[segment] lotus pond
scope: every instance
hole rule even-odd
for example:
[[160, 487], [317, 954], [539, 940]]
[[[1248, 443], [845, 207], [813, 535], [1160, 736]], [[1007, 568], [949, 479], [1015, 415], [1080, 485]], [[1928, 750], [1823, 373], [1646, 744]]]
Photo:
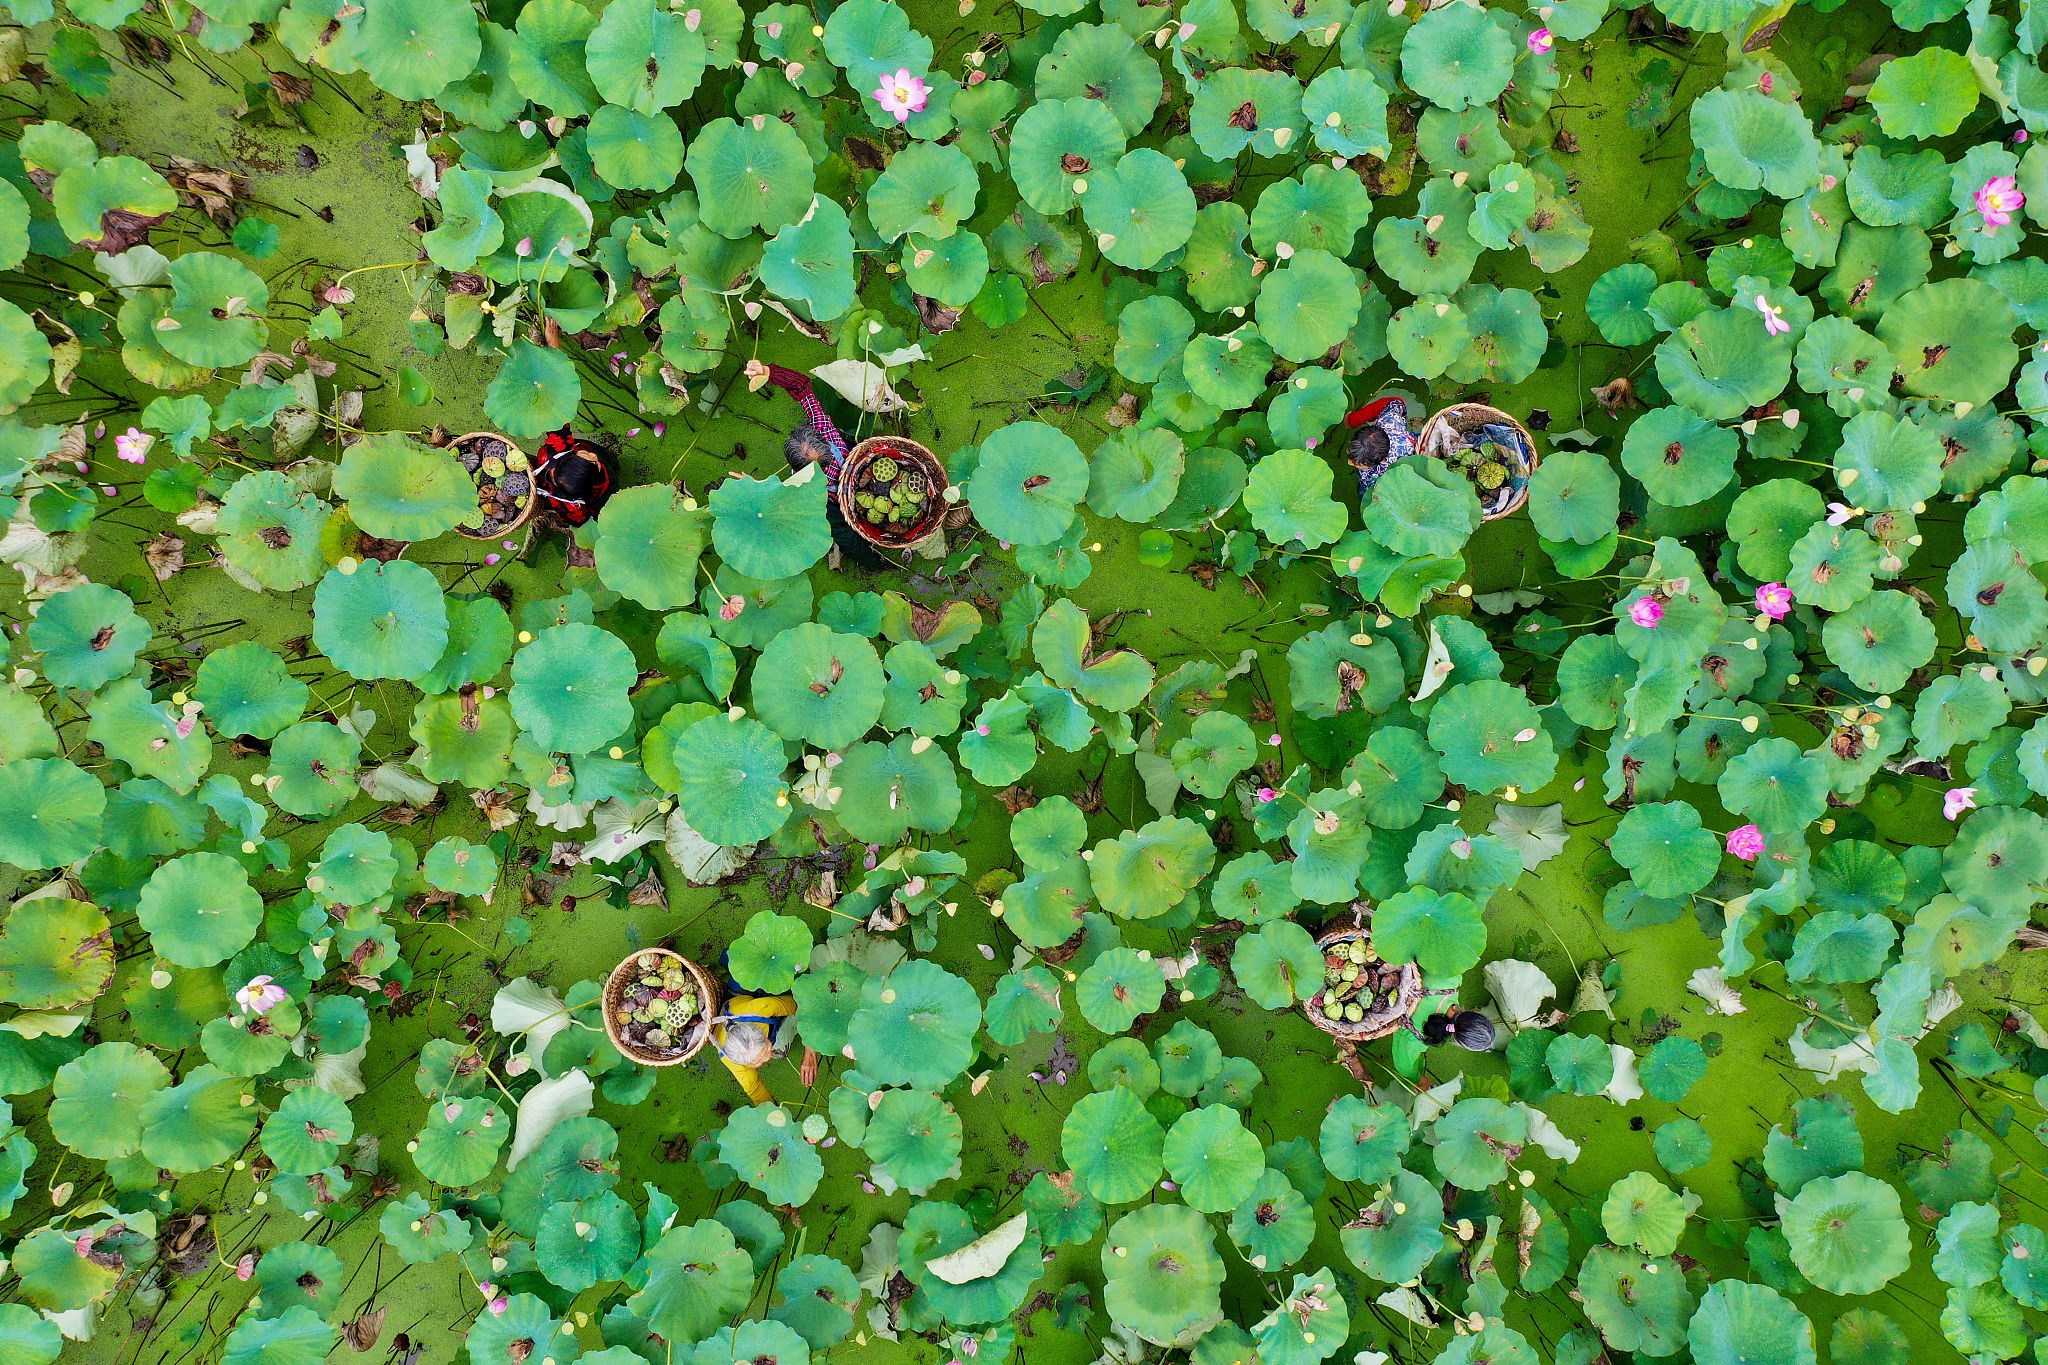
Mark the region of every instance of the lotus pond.
[[[810, 6], [697, 0], [19, 0], [0, 12], [0, 585], [10, 657], [0, 696], [0, 1361], [628, 1365], [822, 1361], [1584, 1365], [1632, 1356], [1722, 1365], [2048, 1360], [2048, 1038], [2038, 905], [2048, 894], [2048, 269], [2034, 226], [2048, 223], [2048, 23], [2030, 0], [1482, 4], [1323, 0], [847, 0]], [[766, 365], [809, 373], [842, 432], [936, 451], [947, 484], [873, 477], [846, 500], [879, 526], [942, 513], [942, 534], [870, 572], [838, 552], [822, 467], [792, 474], [782, 442], [801, 417]], [[1421, 421], [1457, 402], [1499, 409], [1482, 442], [1398, 459], [1360, 498], [1345, 415], [1387, 393]], [[527, 513], [545, 437], [563, 426], [617, 448], [618, 486], [585, 525]], [[1520, 467], [1524, 434], [1540, 456], [1518, 511], [1484, 518]]]

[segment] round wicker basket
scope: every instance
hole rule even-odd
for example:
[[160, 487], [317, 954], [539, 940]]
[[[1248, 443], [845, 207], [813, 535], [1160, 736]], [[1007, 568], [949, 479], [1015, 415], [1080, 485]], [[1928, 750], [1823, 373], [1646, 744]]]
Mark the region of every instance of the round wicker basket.
[[[602, 1014], [607, 1035], [620, 1052], [636, 1063], [657, 1067], [676, 1065], [689, 1060], [709, 1042], [711, 1023], [723, 1004], [722, 991], [708, 972], [696, 962], [665, 948], [646, 948], [628, 955], [611, 972], [604, 986]], [[633, 1044], [624, 1037], [613, 1017], [617, 1004], [640, 974], [639, 959], [649, 955], [671, 959], [685, 968], [695, 983], [700, 997], [700, 1013], [692, 1023], [689, 1039], [682, 1047], [657, 1053]]]
[[1418, 450], [1427, 455], [1457, 445], [1467, 434], [1484, 425], [1497, 424], [1507, 426], [1520, 437], [1529, 454], [1526, 462], [1511, 470], [1506, 484], [1489, 494], [1480, 492], [1485, 521], [1508, 517], [1527, 503], [1530, 479], [1541, 460], [1534, 438], [1523, 424], [1506, 412], [1484, 404], [1462, 403], [1451, 405], [1433, 414], [1424, 425], [1418, 437]]
[[[1399, 966], [1399, 985], [1389, 1005], [1382, 1010], [1370, 1012], [1358, 1023], [1332, 1021], [1323, 1014], [1321, 1007], [1322, 994], [1320, 990], [1303, 1002], [1303, 1007], [1311, 1023], [1322, 1031], [1349, 1045], [1381, 1039], [1399, 1031], [1420, 1003], [1423, 995], [1422, 972], [1412, 963]], [[1341, 927], [1328, 930], [1316, 939], [1318, 949], [1326, 953], [1334, 945], [1370, 938], [1369, 930], [1362, 927]]]
[[[474, 530], [465, 525], [459, 525], [455, 528], [458, 534], [473, 540], [488, 541], [507, 536], [524, 526], [532, 517], [538, 501], [531, 483], [532, 470], [529, 466], [529, 489], [519, 513], [513, 520], [502, 527]], [[489, 431], [474, 431], [455, 437], [446, 448], [452, 456], [464, 443], [478, 439], [493, 439], [504, 443], [509, 452], [528, 454], [503, 434]], [[477, 476], [465, 470], [465, 474], [474, 482]]]
[[[947, 506], [942, 495], [949, 482], [944, 465], [934, 453], [920, 443], [898, 436], [876, 436], [859, 441], [847, 454], [835, 494], [845, 520], [862, 538], [883, 549], [901, 549], [928, 537], [945, 516]], [[867, 467], [885, 454], [902, 464], [907, 462], [926, 476], [929, 492], [926, 507], [918, 520], [905, 528], [876, 529], [862, 518], [854, 498]]]

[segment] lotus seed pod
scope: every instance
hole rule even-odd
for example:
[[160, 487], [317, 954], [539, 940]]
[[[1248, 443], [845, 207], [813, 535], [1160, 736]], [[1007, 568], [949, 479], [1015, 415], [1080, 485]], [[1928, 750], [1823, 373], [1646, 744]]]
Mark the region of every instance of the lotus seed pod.
[[876, 459], [869, 467], [870, 474], [877, 483], [889, 483], [896, 479], [899, 469], [897, 462], [891, 457], [883, 456]]
[[658, 1048], [666, 1048], [670, 1046], [670, 1035], [663, 1029], [657, 1027], [649, 1029], [645, 1036], [645, 1041], [649, 1047]]
[[1354, 1023], [1362, 1022], [1364, 1015], [1363, 1008], [1354, 1002], [1344, 1007], [1344, 1017], [1347, 1022]]

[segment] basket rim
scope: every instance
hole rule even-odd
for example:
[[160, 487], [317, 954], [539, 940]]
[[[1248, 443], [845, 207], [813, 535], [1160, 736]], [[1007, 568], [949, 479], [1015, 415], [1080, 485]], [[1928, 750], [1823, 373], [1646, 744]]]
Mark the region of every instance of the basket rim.
[[[1413, 962], [1399, 965], [1400, 981], [1396, 1002], [1407, 1006], [1388, 1017], [1369, 1017], [1356, 1024], [1332, 1022], [1312, 1005], [1322, 994], [1321, 988], [1301, 1002], [1302, 1011], [1315, 1027], [1341, 1042], [1352, 1043], [1375, 1041], [1400, 1031], [1403, 1022], [1412, 1017], [1422, 998], [1423, 982], [1421, 970]], [[1331, 928], [1318, 935], [1315, 942], [1320, 953], [1334, 943], [1360, 939], [1371, 940], [1370, 927], [1361, 925]]]
[[[454, 528], [459, 535], [475, 541], [489, 541], [508, 535], [524, 526], [532, 517], [538, 504], [538, 498], [534, 489], [530, 487], [517, 517], [502, 527], [490, 530], [472, 532], [459, 525]], [[531, 460], [531, 453], [503, 433], [479, 429], [452, 437], [445, 448], [452, 454], [461, 443], [477, 437], [486, 437], [503, 441], [507, 446]], [[466, 476], [474, 483], [474, 476], [465, 471]]]
[[[834, 496], [845, 522], [863, 539], [880, 548], [892, 550], [904, 549], [931, 535], [945, 516], [946, 504], [941, 493], [951, 480], [943, 462], [929, 447], [911, 438], [879, 434], [862, 439], [848, 449]], [[868, 463], [877, 444], [885, 444], [897, 454], [908, 454], [922, 466], [928, 480], [937, 479], [926, 516], [913, 532], [872, 531], [859, 516], [850, 474]]]
[[[709, 1041], [712, 1022], [722, 1007], [721, 993], [707, 971], [691, 958], [666, 947], [655, 946], [637, 949], [622, 957], [607, 976], [601, 997], [601, 1014], [607, 1036], [621, 1053], [639, 1065], [658, 1067], [678, 1065], [693, 1058]], [[641, 957], [650, 953], [675, 959], [691, 974], [699, 992], [701, 1009], [692, 1041], [674, 1056], [651, 1056], [623, 1037], [613, 1017], [613, 1003], [623, 991], [623, 974]]]
[[1542, 455], [1533, 434], [1524, 423], [1513, 415], [1488, 403], [1462, 402], [1448, 405], [1431, 414], [1417, 434], [1418, 450], [1426, 447], [1433, 428], [1440, 422], [1463, 433], [1466, 428], [1454, 426], [1456, 422], [1476, 418], [1481, 421], [1497, 420], [1515, 430], [1526, 443], [1529, 454], [1520, 472], [1521, 486], [1508, 501], [1496, 510], [1483, 513], [1483, 521], [1493, 521], [1512, 515], [1526, 505], [1529, 497], [1529, 481], [1542, 462]]

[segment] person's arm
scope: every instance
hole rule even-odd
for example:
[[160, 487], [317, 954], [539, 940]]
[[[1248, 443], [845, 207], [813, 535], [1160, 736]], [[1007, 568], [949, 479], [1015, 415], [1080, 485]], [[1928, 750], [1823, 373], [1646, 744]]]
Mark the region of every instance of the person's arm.
[[779, 365], [769, 365], [769, 382], [791, 394], [804, 409], [809, 425], [823, 435], [834, 451], [835, 458], [828, 463], [826, 474], [836, 481], [840, 465], [849, 449], [843, 437], [816, 397], [810, 379], [801, 373]]

